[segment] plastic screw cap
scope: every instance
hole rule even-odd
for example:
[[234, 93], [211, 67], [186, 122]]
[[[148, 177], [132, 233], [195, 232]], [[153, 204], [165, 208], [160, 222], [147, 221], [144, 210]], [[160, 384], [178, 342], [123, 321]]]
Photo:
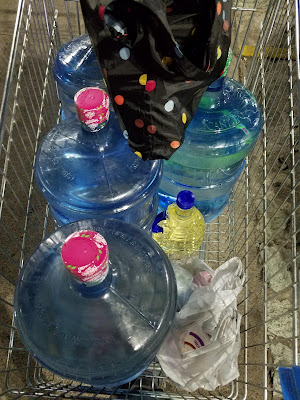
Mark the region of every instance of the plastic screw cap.
[[70, 235], [66, 240], [62, 248], [61, 254], [63, 262], [68, 271], [77, 279], [85, 283], [99, 283], [103, 281], [107, 275], [108, 271], [108, 246], [103, 236], [98, 233], [93, 231], [84, 230], [82, 231], [78, 231]]
[[94, 132], [100, 130], [106, 123], [109, 118], [109, 97], [107, 93], [102, 89], [95, 87], [88, 87], [80, 90], [75, 94], [74, 99], [79, 120], [84, 129]]
[[186, 190], [179, 192], [177, 196], [177, 200], [176, 203], [178, 207], [185, 210], [193, 207], [195, 202], [195, 198], [194, 194], [190, 191]]

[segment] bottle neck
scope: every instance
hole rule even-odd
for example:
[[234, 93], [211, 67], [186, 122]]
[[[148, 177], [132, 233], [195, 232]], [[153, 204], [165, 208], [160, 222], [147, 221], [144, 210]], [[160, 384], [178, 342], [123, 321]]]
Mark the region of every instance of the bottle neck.
[[224, 77], [221, 77], [216, 80], [208, 87], [207, 91], [210, 92], [218, 92], [222, 90], [224, 82]]
[[212, 83], [202, 97], [198, 107], [201, 109], [209, 110], [210, 109], [216, 109], [221, 107], [224, 103], [224, 95], [223, 91], [224, 81], [224, 77], [221, 77]]
[[109, 125], [109, 121], [107, 118], [102, 124], [95, 128], [92, 128], [84, 123], [85, 122], [80, 121], [81, 127], [82, 127], [82, 131], [87, 134], [93, 135], [94, 134], [104, 133], [107, 129]]
[[104, 145], [106, 146], [112, 141], [111, 134], [109, 127], [109, 122], [108, 122], [102, 126], [99, 130], [95, 131], [91, 131], [86, 129], [81, 125], [81, 128], [77, 138], [78, 142], [78, 143], [82, 142], [86, 148], [87, 151], [92, 151], [92, 149], [95, 149], [98, 153], [99, 147], [100, 146]]
[[186, 218], [190, 217], [193, 211], [193, 208], [187, 209], [186, 210], [182, 209], [176, 205], [175, 209], [176, 215], [180, 217], [181, 218]]
[[82, 296], [85, 297], [89, 298], [93, 298], [101, 296], [103, 296], [109, 288], [111, 284], [112, 280], [112, 274], [110, 266], [108, 268], [108, 272], [104, 280], [99, 282], [91, 283], [84, 283], [81, 281], [72, 276], [70, 276], [71, 284], [72, 288]]

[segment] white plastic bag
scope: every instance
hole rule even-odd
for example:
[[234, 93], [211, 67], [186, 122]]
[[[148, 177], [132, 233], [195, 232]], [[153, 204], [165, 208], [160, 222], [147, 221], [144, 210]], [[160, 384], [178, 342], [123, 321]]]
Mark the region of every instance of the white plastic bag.
[[182, 268], [178, 263], [174, 262], [172, 264], [176, 279], [177, 289], [177, 304], [180, 310], [183, 306], [188, 300], [193, 291], [193, 276], [190, 272], [183, 268]]
[[[215, 271], [208, 286], [197, 287], [181, 310], [177, 313], [170, 332], [159, 351], [157, 356], [162, 368], [168, 377], [187, 391], [194, 391], [200, 388], [212, 390], [221, 385], [225, 385], [239, 376], [237, 359], [240, 349], [240, 325], [241, 317], [237, 311], [236, 297], [241, 290], [244, 282], [244, 273], [241, 261], [237, 258], [232, 258]], [[194, 265], [199, 262], [194, 260], [189, 264]], [[191, 351], [186, 350], [190, 345]]]
[[[205, 281], [209, 281], [209, 277], [210, 277], [214, 274], [214, 270], [213, 270], [206, 264], [198, 258], [191, 258], [187, 260], [172, 261], [172, 265], [175, 273], [177, 285], [177, 303], [180, 310], [188, 300], [192, 293], [196, 288], [202, 284], [205, 285]], [[203, 275], [203, 273], [208, 275]]]

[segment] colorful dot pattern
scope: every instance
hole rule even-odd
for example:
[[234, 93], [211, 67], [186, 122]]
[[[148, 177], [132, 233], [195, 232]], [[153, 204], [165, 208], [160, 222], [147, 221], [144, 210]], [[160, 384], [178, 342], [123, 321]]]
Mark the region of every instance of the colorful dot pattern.
[[105, 5], [104, 7], [103, 5], [99, 7], [99, 16], [102, 21], [104, 20]]
[[153, 91], [156, 87], [156, 82], [154, 80], [151, 80], [147, 81], [147, 82], [145, 86], [145, 90], [148, 92], [149, 92]]
[[[222, 12], [223, 26], [223, 30], [226, 32], [228, 32], [230, 28], [230, 25], [228, 19], [226, 17], [226, 12], [224, 8], [222, 11], [222, 2], [218, 1], [217, 4], [217, 15], [220, 16]], [[228, 0], [223, 0], [223, 3], [226, 3], [227, 1]]]
[[123, 96], [119, 95], [117, 95], [117, 97], [116, 95], [114, 99], [116, 103], [116, 104], [120, 106], [124, 104], [125, 101]]
[[173, 149], [176, 149], [180, 147], [180, 142], [178, 141], [172, 141], [170, 145]]
[[124, 138], [125, 138], [127, 141], [129, 136], [127, 130], [124, 130], [123, 133]]
[[166, 56], [162, 58], [162, 62], [164, 65], [168, 65], [167, 66], [172, 64], [173, 60], [171, 57], [168, 57]]
[[[140, 137], [145, 138], [145, 147], [147, 140], [145, 134], [161, 138], [168, 137], [168, 132], [164, 132], [164, 123], [158, 123], [156, 116], [150, 114], [149, 110], [141, 108], [138, 104], [137, 110], [130, 123], [134, 130], [136, 136], [140, 131]], [[175, 131], [184, 131], [190, 117], [189, 110], [182, 106], [182, 102], [180, 97], [175, 97], [170, 94], [169, 98], [163, 97], [163, 101], [162, 106], [165, 117], [170, 119], [176, 126]], [[160, 86], [163, 81], [160, 76], [156, 77], [149, 74], [149, 71], [141, 71], [139, 75], [135, 78], [140, 91], [140, 96], [136, 96], [141, 102], [145, 101], [145, 105], [158, 100], [161, 92]], [[161, 66], [167, 70], [178, 63], [185, 62], [185, 57], [183, 52], [178, 43], [174, 42], [174, 47], [170, 51], [160, 54], [160, 58]], [[216, 2], [216, 17], [222, 22], [217, 25], [222, 27], [225, 37], [230, 29], [230, 0], [221, 0]], [[115, 91], [114, 101], [116, 105], [120, 107], [120, 113], [125, 112], [132, 103], [132, 98], [127, 98], [127, 94], [126, 90], [122, 92], [122, 87], [117, 93]], [[216, 51], [212, 58], [208, 60], [205, 72], [211, 74], [214, 69], [215, 61], [223, 58], [223, 44], [221, 40], [223, 36], [217, 36], [221, 42], [214, 44]], [[127, 65], [131, 65], [133, 48], [124, 46], [125, 42], [119, 48], [116, 54], [122, 62], [129, 61]], [[178, 149], [182, 143], [181, 139], [177, 140], [170, 140], [168, 145], [174, 150]], [[125, 125], [127, 129], [122, 132], [126, 140], [130, 137], [130, 126], [128, 121]], [[100, 20], [104, 20], [105, 7], [100, 5], [99, 12]], [[191, 90], [191, 96], [197, 92], [193, 89], [198, 80], [193, 78], [193, 84], [186, 90]], [[190, 36], [198, 36], [198, 27], [193, 27], [189, 32]], [[118, 32], [120, 32], [121, 26], [116, 22], [113, 27]], [[138, 157], [143, 158], [141, 151], [134, 151]], [[102, 68], [104, 76], [107, 80], [107, 70]], [[185, 84], [191, 84], [192, 80], [186, 79]], [[173, 9], [167, 8], [167, 13], [173, 13]], [[134, 134], [132, 140], [128, 141], [134, 144]], [[128, 13], [132, 13], [133, 9], [128, 9]], [[132, 75], [127, 77], [132, 80]], [[133, 65], [135, 60], [133, 59]]]
[[173, 100], [169, 100], [165, 105], [164, 107], [167, 112], [172, 112], [174, 108], [175, 105]]
[[[139, 83], [141, 86], [145, 86], [145, 90], [148, 92], [154, 91], [156, 87], [156, 82], [153, 80], [148, 80], [148, 74], [142, 74], [139, 78]], [[168, 113], [173, 111], [175, 106], [175, 102], [171, 99], [163, 106]], [[153, 124], [147, 125], [147, 132], [153, 136], [157, 131], [157, 127]], [[120, 106], [124, 104], [125, 100], [122, 95], [117, 95], [114, 99], [116, 104]], [[134, 121], [136, 127], [140, 129], [144, 128], [145, 122], [139, 118]], [[180, 141], [174, 141], [170, 143], [171, 148], [176, 149], [180, 146]], [[182, 113], [181, 118], [184, 125], [187, 121], [187, 117], [185, 113]], [[123, 133], [126, 140], [129, 136], [126, 129]], [[142, 158], [142, 154], [139, 152], [135, 152], [135, 154]], [[166, 61], [167, 56], [164, 60]]]
[[143, 86], [145, 86], [147, 82], [147, 74], [142, 74], [144, 75], [141, 75], [139, 79], [139, 83]]
[[128, 60], [130, 57], [130, 52], [129, 48], [124, 47], [122, 48], [121, 49], [119, 53], [122, 60]]
[[223, 27], [224, 31], [228, 31], [230, 27], [229, 24], [230, 23], [226, 20], [224, 20]]
[[147, 130], [150, 134], [155, 134], [157, 130], [157, 129], [155, 125], [148, 125]]
[[136, 127], [141, 128], [145, 127], [143, 126], [145, 125], [143, 120], [141, 119], [136, 119], [135, 122]]

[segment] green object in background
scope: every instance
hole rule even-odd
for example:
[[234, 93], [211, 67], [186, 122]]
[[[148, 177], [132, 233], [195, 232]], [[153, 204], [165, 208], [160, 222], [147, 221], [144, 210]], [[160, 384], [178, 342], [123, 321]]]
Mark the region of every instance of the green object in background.
[[221, 77], [226, 76], [228, 72], [230, 64], [232, 60], [232, 56], [233, 54], [231, 49], [229, 47], [228, 55], [225, 67], [222, 74], [221, 73]]

